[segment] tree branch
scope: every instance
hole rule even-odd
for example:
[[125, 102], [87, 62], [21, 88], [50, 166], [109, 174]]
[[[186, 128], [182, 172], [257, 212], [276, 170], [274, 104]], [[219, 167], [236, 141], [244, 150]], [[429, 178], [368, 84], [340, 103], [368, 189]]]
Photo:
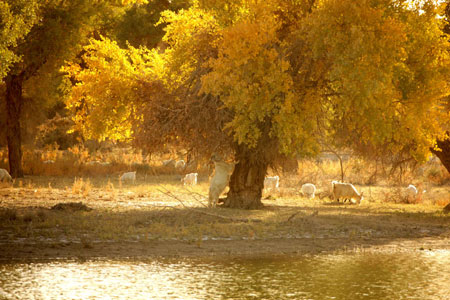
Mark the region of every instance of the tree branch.
[[173, 194], [173, 193], [162, 186], [159, 187], [162, 188], [157, 190], [167, 196], [177, 200], [184, 208], [190, 211], [196, 212], [197, 213], [215, 217], [225, 220], [236, 222], [243, 222], [247, 223], [252, 222], [262, 222], [262, 220], [258, 219], [238, 218], [230, 217], [212, 213], [207, 212], [197, 209], [189, 207], [186, 206], [180, 198]]

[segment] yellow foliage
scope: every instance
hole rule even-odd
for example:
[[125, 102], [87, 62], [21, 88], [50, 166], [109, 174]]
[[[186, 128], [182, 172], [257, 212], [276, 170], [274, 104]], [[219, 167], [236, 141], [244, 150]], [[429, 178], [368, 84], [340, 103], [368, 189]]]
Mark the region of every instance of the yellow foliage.
[[18, 41], [25, 36], [31, 29], [34, 24], [38, 22], [37, 13], [40, 4], [35, 0], [16, 0], [12, 1], [0, 1], [0, 83], [7, 74], [12, 64], [20, 61], [21, 57], [13, 50], [17, 45]]
[[449, 67], [447, 38], [442, 34], [438, 18], [433, 10], [420, 11], [405, 7], [393, 7], [391, 1], [339, 1], [322, 1], [315, 12], [309, 16], [307, 26], [298, 34], [309, 35], [307, 40], [312, 46], [312, 51], [315, 59], [314, 63], [328, 66], [326, 80], [333, 82], [330, 100], [332, 106], [342, 108], [330, 115], [330, 125], [334, 128], [342, 128], [348, 135], [343, 139], [345, 144], [351, 144], [356, 138], [361, 144], [389, 147], [395, 152], [410, 144], [410, 154], [420, 160], [424, 160], [436, 137], [443, 135], [441, 99], [448, 95], [449, 87], [447, 82]]
[[[312, 150], [316, 144], [304, 133], [315, 127], [302, 112], [314, 114], [315, 105], [309, 106], [298, 102], [294, 90], [294, 84], [291, 74], [291, 67], [286, 55], [286, 49], [281, 49], [278, 34], [282, 24], [275, 11], [277, 8], [276, 1], [270, 1], [263, 4], [255, 1], [244, 1], [245, 7], [236, 21], [231, 25], [224, 28], [219, 32], [221, 37], [215, 44], [218, 49], [218, 57], [210, 59], [207, 65], [212, 71], [202, 78], [203, 85], [201, 91], [206, 94], [210, 93], [220, 97], [226, 107], [234, 112], [234, 118], [227, 126], [237, 142], [254, 148], [261, 137], [262, 123], [269, 122], [270, 129], [269, 136], [279, 139], [281, 151], [290, 153], [292, 149], [305, 151]], [[310, 121], [313, 115], [309, 115]]]
[[70, 96], [67, 101], [67, 106], [73, 113], [76, 128], [82, 132], [88, 138], [103, 140], [107, 137], [118, 140], [129, 139], [132, 135], [132, 121], [141, 118], [136, 101], [140, 89], [139, 84], [143, 79], [155, 76], [156, 71], [151, 68], [154, 64], [158, 69], [158, 62], [156, 52], [143, 49], [137, 49], [130, 46], [129, 49], [122, 49], [118, 47], [117, 43], [106, 38], [100, 40], [92, 39], [89, 45], [85, 47], [86, 54], [82, 58], [88, 68], [82, 68], [77, 64], [70, 64], [62, 69], [69, 77], [73, 77], [78, 82], [73, 88]]
[[419, 8], [390, 0], [321, 0], [312, 5], [310, 1], [269, 0], [265, 1], [250, 0], [232, 1], [198, 0], [189, 9], [164, 13], [159, 23], [167, 24], [164, 40], [168, 47], [161, 53], [136, 48], [121, 49], [111, 40], [91, 41], [83, 59], [89, 68], [81, 69], [79, 65], [70, 65], [65, 70], [78, 81], [68, 105], [77, 115], [76, 122], [88, 136], [101, 139], [107, 136], [123, 139], [132, 137], [132, 120], [143, 119], [138, 108], [142, 83], [160, 83], [171, 97], [168, 101], [181, 102], [192, 89], [200, 100], [210, 96], [220, 100], [221, 106], [218, 110], [226, 111], [231, 116], [226, 126], [227, 133], [239, 144], [252, 148], [267, 140], [275, 141], [280, 153], [316, 154], [324, 144], [368, 149], [385, 148], [394, 154], [406, 150], [418, 160], [425, 160], [437, 137], [443, 137], [448, 119], [442, 106], [442, 99], [449, 94], [449, 72], [448, 37], [442, 34], [437, 3], [428, 2]]

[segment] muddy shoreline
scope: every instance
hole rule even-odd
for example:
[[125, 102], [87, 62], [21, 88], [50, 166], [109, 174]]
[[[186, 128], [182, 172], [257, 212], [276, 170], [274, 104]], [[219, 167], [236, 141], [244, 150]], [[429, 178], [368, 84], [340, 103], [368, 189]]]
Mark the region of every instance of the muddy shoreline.
[[241, 257], [268, 257], [289, 256], [338, 252], [402, 252], [450, 250], [450, 237], [426, 237], [418, 239], [400, 239], [396, 240], [388, 239], [347, 239], [337, 238], [315, 239], [301, 239], [297, 238], [287, 239], [241, 240], [231, 240], [187, 241], [157, 241], [131, 242], [95, 242], [87, 244], [79, 243], [53, 243], [49, 244], [41, 243], [13, 243], [0, 245], [0, 262], [27, 260], [89, 259], [154, 258], [203, 258], [208, 257], [212, 258]]

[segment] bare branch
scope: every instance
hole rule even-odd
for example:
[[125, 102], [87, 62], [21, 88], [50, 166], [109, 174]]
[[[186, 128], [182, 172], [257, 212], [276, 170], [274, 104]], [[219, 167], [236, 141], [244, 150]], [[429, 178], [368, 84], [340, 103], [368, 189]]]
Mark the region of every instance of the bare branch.
[[173, 194], [173, 193], [162, 186], [159, 187], [163, 189], [158, 189], [161, 193], [166, 194], [165, 195], [177, 200], [184, 208], [190, 211], [196, 212], [197, 213], [215, 217], [225, 220], [236, 222], [246, 222], [244, 223], [253, 222], [262, 222], [260, 221], [262, 220], [258, 219], [238, 218], [230, 217], [212, 213], [207, 212], [197, 209], [189, 207], [186, 206], [180, 198]]
[[185, 187], [182, 188], [187, 191], [189, 194], [189, 195], [193, 196], [194, 200], [195, 200], [199, 203], [206, 208], [207, 208], [207, 205], [205, 204], [195, 197], [195, 195], [197, 195], [201, 197], [206, 199], [206, 197], [205, 196], [198, 193], [190, 190]]

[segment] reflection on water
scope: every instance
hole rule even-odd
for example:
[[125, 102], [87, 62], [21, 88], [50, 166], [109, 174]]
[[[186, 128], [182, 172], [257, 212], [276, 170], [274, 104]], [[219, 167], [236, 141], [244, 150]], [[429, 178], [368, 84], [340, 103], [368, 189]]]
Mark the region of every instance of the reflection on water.
[[332, 254], [279, 259], [240, 259], [227, 262], [197, 259], [133, 260], [60, 261], [32, 263], [0, 263], [0, 299], [421, 299], [450, 299], [450, 251], [423, 252], [410, 254], [401, 253], [389, 254], [382, 253]]

